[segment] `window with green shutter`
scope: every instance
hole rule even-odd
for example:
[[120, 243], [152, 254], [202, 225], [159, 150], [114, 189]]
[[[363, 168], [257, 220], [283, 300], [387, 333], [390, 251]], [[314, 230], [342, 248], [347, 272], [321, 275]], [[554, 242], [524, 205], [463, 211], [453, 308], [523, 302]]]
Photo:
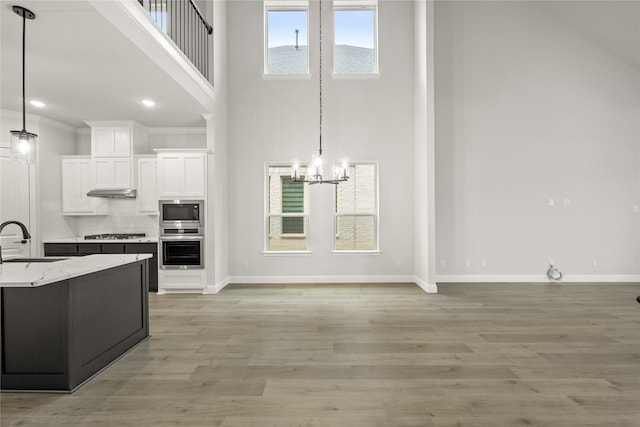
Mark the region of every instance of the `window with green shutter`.
[[[282, 177], [282, 213], [304, 213], [304, 183], [300, 182], [294, 182], [290, 177]], [[304, 234], [304, 216], [286, 216], [282, 218], [282, 234]]]
[[[291, 165], [271, 164], [267, 167], [266, 187], [267, 195], [265, 227], [265, 252], [306, 252], [308, 248], [308, 212], [309, 194], [308, 187], [299, 182], [293, 182], [291, 178]], [[306, 168], [302, 167], [299, 171], [301, 177], [305, 176]]]

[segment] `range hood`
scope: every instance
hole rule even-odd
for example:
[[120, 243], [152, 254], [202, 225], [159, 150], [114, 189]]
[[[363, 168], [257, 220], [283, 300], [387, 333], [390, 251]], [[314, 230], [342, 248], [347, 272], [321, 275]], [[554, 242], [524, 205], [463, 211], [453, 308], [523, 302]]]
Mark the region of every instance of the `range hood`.
[[124, 189], [95, 189], [88, 192], [86, 196], [93, 197], [116, 198], [136, 198], [137, 193], [136, 189], [131, 189], [128, 188]]

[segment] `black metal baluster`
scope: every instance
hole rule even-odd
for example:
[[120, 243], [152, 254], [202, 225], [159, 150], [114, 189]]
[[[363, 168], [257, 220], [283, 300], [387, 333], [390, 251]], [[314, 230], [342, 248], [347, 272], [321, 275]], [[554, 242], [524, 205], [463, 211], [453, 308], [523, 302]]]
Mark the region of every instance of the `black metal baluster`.
[[[163, 29], [180, 50], [184, 53], [205, 78], [210, 79], [210, 70], [212, 66], [210, 59], [210, 48], [214, 45], [210, 45], [209, 38], [212, 34], [213, 30], [193, 0], [148, 0], [146, 4], [148, 12], [156, 24]], [[145, 6], [144, 0], [137, 0], [144, 8]]]

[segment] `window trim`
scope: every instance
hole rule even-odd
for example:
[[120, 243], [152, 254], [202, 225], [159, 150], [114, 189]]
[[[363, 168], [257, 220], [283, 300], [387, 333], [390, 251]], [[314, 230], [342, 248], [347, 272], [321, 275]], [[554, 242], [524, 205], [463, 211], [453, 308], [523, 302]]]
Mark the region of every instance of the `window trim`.
[[[379, 161], [351, 161], [349, 166], [366, 165], [374, 165], [374, 183], [375, 207], [373, 212], [363, 213], [338, 213], [336, 204], [339, 183], [334, 190], [334, 205], [333, 209], [334, 221], [334, 233], [332, 254], [336, 255], [351, 254], [368, 254], [377, 255], [382, 253], [380, 246], [379, 235], [380, 237], [380, 223], [379, 216], [380, 212], [379, 191]], [[364, 249], [346, 249], [348, 250], [337, 249], [336, 241], [338, 236], [337, 225], [337, 220], [339, 216], [374, 216], [374, 235], [375, 248], [370, 250]]]
[[[378, 0], [333, 0], [333, 17], [332, 21], [333, 25], [333, 55], [332, 59], [333, 63], [331, 74], [333, 79], [372, 79], [379, 78], [380, 73], [379, 60], [379, 46], [378, 35], [379, 31], [378, 18], [379, 13]], [[362, 10], [373, 10], [374, 14], [374, 71], [369, 73], [338, 73], [335, 68], [336, 64], [336, 45], [335, 41], [336, 21], [335, 15], [337, 11], [360, 11]]]
[[[309, 4], [309, 0], [263, 0], [263, 61], [262, 74], [264, 79], [270, 80], [311, 79], [309, 49], [310, 40], [309, 37], [309, 20], [310, 16]], [[269, 11], [306, 11], [307, 19], [307, 61], [306, 59], [307, 69], [305, 73], [286, 74], [284, 73], [268, 73], [268, 36], [269, 32], [268, 23], [268, 15]]]
[[[290, 162], [265, 162], [264, 167], [264, 183], [263, 192], [264, 202], [263, 210], [264, 214], [263, 223], [263, 255], [301, 255], [310, 254], [309, 233], [309, 211], [310, 197], [305, 197], [304, 209], [304, 213], [277, 213], [271, 214], [269, 211], [270, 191], [269, 180], [270, 177], [269, 172], [270, 167], [291, 167]], [[286, 239], [297, 239], [306, 238], [306, 249], [296, 250], [291, 249], [278, 251], [269, 249], [269, 240], [271, 236], [270, 229], [270, 217], [282, 217], [287, 216], [304, 217], [305, 231], [304, 235], [294, 234], [283, 235], [282, 237]]]

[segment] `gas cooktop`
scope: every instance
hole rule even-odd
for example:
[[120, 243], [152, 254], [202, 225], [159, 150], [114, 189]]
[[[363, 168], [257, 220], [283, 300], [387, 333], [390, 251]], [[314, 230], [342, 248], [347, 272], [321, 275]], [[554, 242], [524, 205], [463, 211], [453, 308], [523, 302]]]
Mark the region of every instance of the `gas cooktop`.
[[141, 238], [146, 237], [146, 233], [103, 233], [105, 234], [88, 235], [84, 236], [84, 239], [89, 240], [121, 240]]

